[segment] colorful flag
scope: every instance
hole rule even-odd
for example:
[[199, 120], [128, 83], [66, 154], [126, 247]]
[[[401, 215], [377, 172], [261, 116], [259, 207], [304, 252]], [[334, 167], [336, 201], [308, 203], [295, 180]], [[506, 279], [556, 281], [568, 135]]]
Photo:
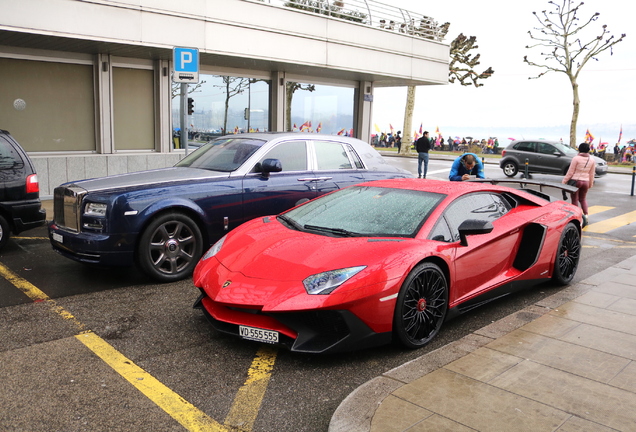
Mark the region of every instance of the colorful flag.
[[316, 129], [316, 133], [320, 133], [320, 132], [322, 128], [322, 124], [320, 121]]
[[421, 122], [419, 129], [419, 135], [423, 135], [423, 126]]
[[436, 128], [436, 132], [435, 132], [438, 136], [440, 135], [440, 131], [438, 125]]
[[419, 131], [414, 131], [414, 141], [417, 141], [419, 139], [420, 135], [418, 132]]
[[374, 124], [375, 131], [379, 133], [381, 133], [381, 131], [378, 125], [376, 124]]
[[587, 143], [592, 143], [594, 139], [594, 136], [590, 133], [589, 129], [586, 130], [585, 141]]
[[347, 136], [352, 137], [354, 136], [354, 130], [352, 127], [349, 132], [349, 135]]
[[342, 135], [345, 133], [345, 128], [342, 128], [341, 130], [337, 132], [337, 135], [341, 136]]
[[621, 125], [619, 134], [618, 143], [619, 144], [620, 144], [622, 137], [622, 133], [623, 133], [622, 129], [622, 125]]
[[393, 124], [389, 124], [390, 129], [390, 133], [392, 134], [394, 133], [394, 129], [392, 125]]

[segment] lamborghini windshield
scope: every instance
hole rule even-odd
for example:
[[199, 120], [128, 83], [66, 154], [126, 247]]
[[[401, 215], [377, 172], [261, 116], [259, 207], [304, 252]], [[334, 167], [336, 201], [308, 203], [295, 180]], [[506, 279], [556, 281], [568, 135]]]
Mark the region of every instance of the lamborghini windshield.
[[355, 186], [322, 197], [283, 214], [278, 218], [291, 228], [328, 235], [337, 236], [403, 237], [414, 237], [431, 212], [446, 195], [442, 194], [401, 189]]

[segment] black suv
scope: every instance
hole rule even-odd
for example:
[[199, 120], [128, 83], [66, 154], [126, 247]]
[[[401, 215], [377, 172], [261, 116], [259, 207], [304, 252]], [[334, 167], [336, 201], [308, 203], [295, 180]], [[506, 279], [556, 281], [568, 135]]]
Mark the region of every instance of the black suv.
[[46, 219], [46, 211], [42, 207], [39, 197], [39, 185], [34, 166], [26, 153], [8, 131], [0, 129], [0, 250], [6, 245], [11, 232], [18, 234], [23, 231], [43, 225]]

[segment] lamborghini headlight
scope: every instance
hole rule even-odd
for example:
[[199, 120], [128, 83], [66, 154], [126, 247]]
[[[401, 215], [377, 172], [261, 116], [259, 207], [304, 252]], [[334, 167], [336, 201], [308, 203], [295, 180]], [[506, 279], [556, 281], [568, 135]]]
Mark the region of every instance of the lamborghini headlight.
[[308, 294], [313, 295], [320, 294], [322, 295], [329, 294], [337, 288], [362, 270], [366, 268], [366, 266], [358, 266], [342, 269], [329, 271], [310, 276], [303, 281], [304, 286]]
[[219, 240], [202, 256], [201, 260], [205, 260], [216, 255], [220, 250], [226, 238], [226, 235]]

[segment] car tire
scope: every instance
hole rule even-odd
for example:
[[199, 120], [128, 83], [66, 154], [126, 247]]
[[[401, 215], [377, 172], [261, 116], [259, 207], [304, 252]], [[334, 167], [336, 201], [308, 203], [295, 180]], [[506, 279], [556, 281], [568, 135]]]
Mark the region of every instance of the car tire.
[[6, 219], [2, 216], [0, 216], [0, 250], [4, 248], [8, 241], [10, 236], [10, 227]]
[[189, 217], [181, 213], [171, 213], [162, 214], [153, 220], [144, 231], [140, 239], [137, 251], [137, 259], [140, 267], [146, 274], [157, 281], [166, 282], [181, 280], [191, 275], [202, 254], [202, 234], [197, 224]]
[[408, 275], [400, 290], [396, 304], [393, 322], [393, 330], [397, 342], [408, 348], [414, 349], [422, 347], [432, 340], [439, 331], [446, 316], [448, 304], [448, 285], [445, 275], [437, 265], [429, 262], [425, 262], [416, 266]]
[[514, 177], [518, 172], [518, 166], [515, 162], [511, 161], [507, 161], [503, 164], [502, 169], [505, 175], [509, 177]]
[[561, 285], [566, 285], [570, 283], [577, 271], [581, 250], [581, 241], [579, 231], [575, 224], [570, 222], [566, 226], [561, 235], [556, 255], [552, 279], [555, 282]]

